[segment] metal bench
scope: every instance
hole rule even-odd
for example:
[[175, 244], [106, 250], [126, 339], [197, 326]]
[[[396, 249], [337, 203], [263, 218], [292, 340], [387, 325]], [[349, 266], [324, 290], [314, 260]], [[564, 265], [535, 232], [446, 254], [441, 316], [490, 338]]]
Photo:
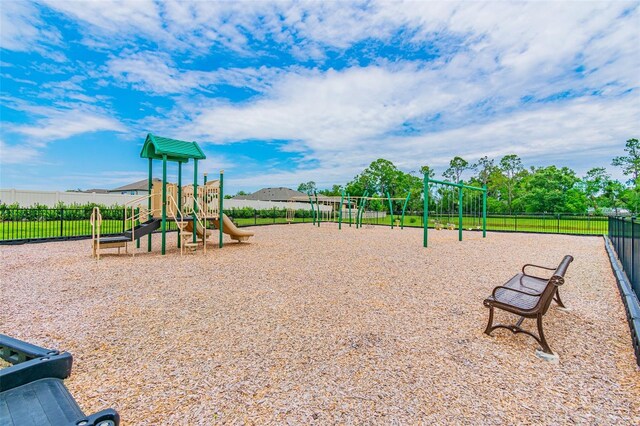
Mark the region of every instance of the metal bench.
[[[543, 352], [552, 356], [553, 354], [544, 336], [542, 320], [553, 299], [560, 307], [564, 307], [557, 288], [564, 283], [564, 276], [569, 265], [573, 260], [572, 256], [566, 255], [556, 268], [550, 268], [529, 264], [523, 265], [522, 272], [512, 277], [505, 285], [494, 288], [492, 295], [484, 300], [483, 304], [490, 309], [488, 324], [485, 330], [486, 335], [491, 335], [492, 331], [498, 328], [504, 328], [514, 333], [524, 333], [534, 338], [540, 345]], [[493, 324], [494, 307], [520, 316], [519, 320], [513, 325]], [[521, 328], [522, 322], [528, 318], [535, 318], [537, 322], [538, 335]], [[555, 272], [548, 278], [536, 276], [527, 273], [527, 268], [536, 268]]]
[[118, 413], [112, 409], [104, 410], [89, 416], [85, 415], [62, 381], [71, 375], [72, 359], [71, 354], [43, 348], [0, 334], [0, 358], [13, 365], [0, 370], [0, 425], [13, 426], [44, 426], [48, 425], [75, 426], [116, 426], [120, 423]]

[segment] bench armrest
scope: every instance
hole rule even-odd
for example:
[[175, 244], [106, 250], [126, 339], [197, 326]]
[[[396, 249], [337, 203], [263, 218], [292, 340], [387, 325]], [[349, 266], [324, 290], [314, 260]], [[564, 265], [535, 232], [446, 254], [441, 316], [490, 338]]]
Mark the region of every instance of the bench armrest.
[[529, 274], [526, 272], [526, 268], [530, 267], [531, 268], [543, 269], [546, 270], [550, 271], [554, 271], [557, 269], [555, 268], [551, 268], [543, 266], [532, 264], [525, 264], [522, 268], [522, 274], [526, 276], [547, 280], [548, 280], [548, 277], [540, 277], [535, 275]]
[[496, 292], [501, 289], [510, 291], [530, 296], [541, 296], [542, 293], [531, 293], [519, 290], [504, 286], [498, 286], [496, 287], [495, 287], [492, 293], [492, 296], [495, 300], [496, 294]]

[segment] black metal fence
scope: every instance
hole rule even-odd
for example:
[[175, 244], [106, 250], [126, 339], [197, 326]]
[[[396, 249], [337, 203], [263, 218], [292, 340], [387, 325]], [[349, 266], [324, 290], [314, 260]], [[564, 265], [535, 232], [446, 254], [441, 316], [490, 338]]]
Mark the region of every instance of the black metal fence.
[[[92, 232], [90, 220], [92, 208], [6, 208], [0, 209], [0, 243], [12, 243], [43, 240], [70, 239], [90, 237]], [[282, 223], [288, 223], [286, 209], [273, 209], [259, 210], [245, 208], [225, 210], [225, 214], [232, 218], [236, 226], [255, 226]], [[102, 220], [101, 234], [106, 236], [119, 234], [131, 228], [131, 222], [126, 219], [125, 208], [101, 208]], [[312, 221], [311, 211], [300, 210], [295, 212], [294, 222], [304, 223]], [[177, 227], [173, 220], [168, 219], [166, 228], [170, 231], [176, 231]]]
[[[63, 238], [86, 237], [92, 234], [90, 219], [92, 212], [92, 208], [13, 208], [0, 210], [0, 241], [14, 241]], [[120, 208], [100, 209], [103, 217], [102, 234], [117, 234], [126, 231], [125, 214], [124, 209]]]
[[[487, 231], [502, 231], [585, 235], [603, 235], [608, 233], [608, 216], [602, 216], [567, 214], [550, 214], [546, 213], [532, 214], [517, 213], [512, 215], [498, 214], [487, 214]], [[458, 228], [458, 214], [443, 214], [435, 211], [429, 213], [429, 227], [436, 227], [437, 222], [446, 228], [449, 223]], [[405, 213], [403, 226], [418, 227], [423, 227], [423, 211], [410, 211]], [[367, 218], [362, 222], [378, 225], [387, 225], [391, 224], [392, 216], [388, 213], [374, 212], [373, 217]], [[463, 228], [468, 229], [477, 229], [482, 226], [482, 218], [478, 215], [473, 216], [463, 216]], [[401, 220], [403, 212], [397, 211], [393, 213], [393, 222]]]
[[[91, 235], [91, 208], [2, 208], [0, 212], [0, 243], [7, 243], [54, 239], [85, 238]], [[489, 214], [487, 218], [487, 230], [492, 231], [500, 231], [595, 235], [607, 234], [609, 227], [608, 217], [600, 216], [561, 214], [517, 214], [511, 215]], [[287, 223], [291, 221], [295, 223], [307, 223], [313, 220], [311, 210], [297, 210], [292, 218], [288, 218], [286, 209], [272, 209], [258, 210], [249, 208], [226, 209], [225, 213], [240, 227]], [[130, 222], [126, 221], [124, 208], [101, 209], [103, 220], [101, 231], [103, 235], [113, 235], [121, 233], [130, 228]], [[385, 212], [368, 212], [367, 217], [362, 221], [366, 224], [391, 225], [393, 216]], [[403, 225], [407, 227], [423, 227], [423, 213], [419, 211], [405, 212]], [[449, 216], [430, 211], [429, 226], [434, 228], [436, 220], [443, 224], [450, 222], [457, 227], [457, 216]], [[477, 229], [481, 224], [479, 216], [464, 217], [463, 226], [467, 229]], [[394, 225], [402, 218], [402, 212], [393, 212]], [[168, 230], [176, 230], [175, 222], [168, 220]], [[349, 218], [345, 210], [342, 223], [348, 226]], [[354, 208], [350, 221], [355, 224], [356, 212]], [[333, 216], [330, 221], [337, 220]], [[324, 217], [323, 222], [330, 218]]]
[[626, 274], [636, 295], [640, 298], [640, 223], [634, 218], [610, 217], [608, 234], [611, 241]]

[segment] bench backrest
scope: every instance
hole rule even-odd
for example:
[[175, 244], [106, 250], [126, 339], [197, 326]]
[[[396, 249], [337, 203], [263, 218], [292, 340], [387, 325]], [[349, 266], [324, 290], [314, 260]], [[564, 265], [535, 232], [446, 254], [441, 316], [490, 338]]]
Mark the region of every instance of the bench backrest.
[[566, 255], [556, 269], [554, 273], [554, 275], [561, 276], [559, 277], [564, 277], [564, 276], [569, 265], [574, 259], [571, 255]]
[[556, 269], [553, 274], [549, 279], [545, 288], [538, 302], [538, 306], [544, 316], [546, 313], [550, 306], [558, 286], [564, 284], [564, 276], [568, 268], [569, 264], [573, 261], [573, 257], [569, 255], [566, 255]]

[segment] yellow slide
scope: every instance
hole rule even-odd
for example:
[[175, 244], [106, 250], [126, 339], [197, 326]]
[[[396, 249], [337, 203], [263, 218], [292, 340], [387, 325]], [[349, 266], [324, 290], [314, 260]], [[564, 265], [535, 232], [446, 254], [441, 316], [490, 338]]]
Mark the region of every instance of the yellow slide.
[[[234, 240], [241, 242], [247, 241], [251, 236], [254, 236], [254, 232], [240, 229], [236, 227], [226, 214], [223, 214], [223, 232], [228, 235]], [[198, 223], [196, 226], [197, 231], [197, 235], [202, 239], [203, 231], [202, 226]], [[216, 229], [219, 229], [219, 221], [216, 219], [206, 220], [212, 223]], [[186, 231], [192, 232], [193, 227], [191, 221], [189, 221], [186, 226]], [[212, 230], [208, 230], [207, 239], [211, 238], [212, 234]]]

